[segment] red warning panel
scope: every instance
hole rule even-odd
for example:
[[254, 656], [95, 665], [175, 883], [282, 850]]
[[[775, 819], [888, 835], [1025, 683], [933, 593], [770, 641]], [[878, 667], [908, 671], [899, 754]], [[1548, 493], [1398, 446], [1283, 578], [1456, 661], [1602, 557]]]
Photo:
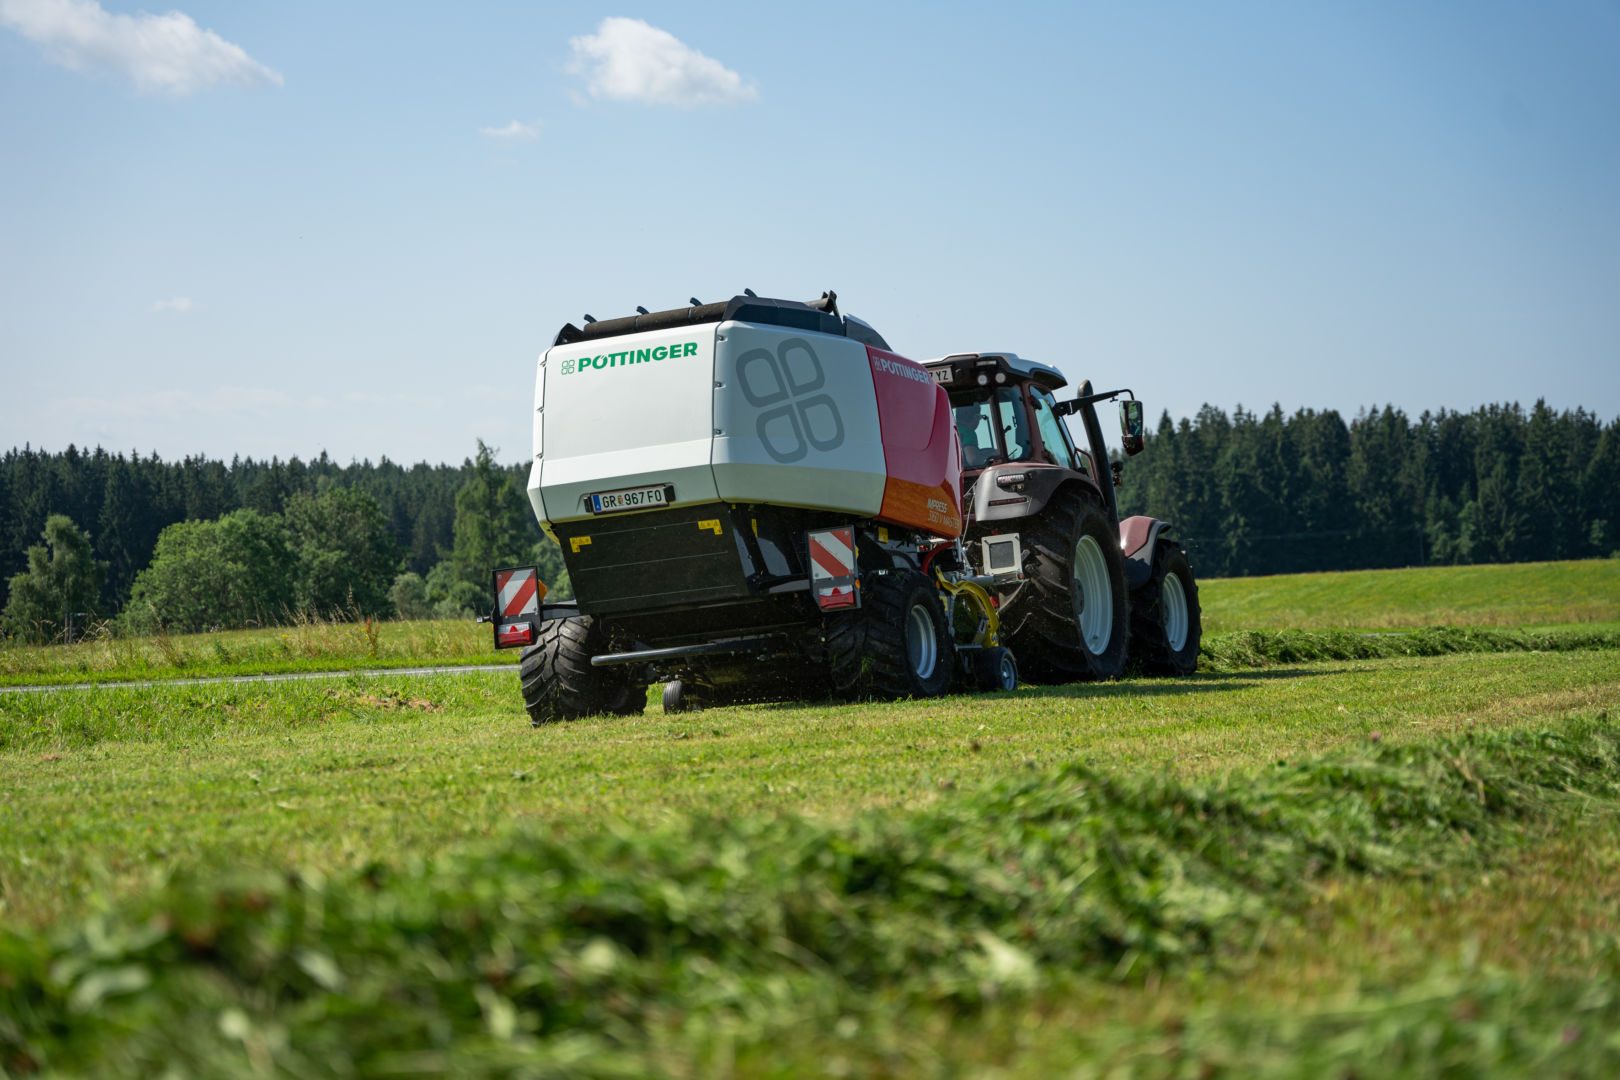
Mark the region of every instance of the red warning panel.
[[529, 646], [537, 640], [541, 600], [547, 591], [535, 567], [500, 568], [494, 572], [495, 609], [493, 618], [496, 649]]
[[812, 592], [821, 611], [859, 608], [859, 602], [854, 531], [851, 526], [834, 529], [814, 531], [808, 535]]

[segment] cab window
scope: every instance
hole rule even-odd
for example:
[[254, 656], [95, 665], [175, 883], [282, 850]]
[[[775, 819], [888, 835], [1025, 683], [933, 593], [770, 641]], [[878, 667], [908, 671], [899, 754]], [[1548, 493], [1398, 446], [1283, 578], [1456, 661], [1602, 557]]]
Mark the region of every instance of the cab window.
[[1074, 453], [1061, 420], [1054, 410], [1055, 402], [1050, 393], [1042, 389], [1031, 389], [1031, 398], [1033, 409], [1048, 459], [1053, 464], [1085, 470], [1083, 457]]
[[963, 449], [963, 468], [969, 470], [981, 469], [993, 463], [1025, 460], [1033, 454], [1033, 444], [1017, 390], [1012, 387], [997, 390], [992, 398], [956, 406], [954, 411], [956, 425]]
[[998, 456], [1000, 451], [993, 424], [989, 401], [975, 403], [959, 405], [954, 408], [955, 420], [963, 451], [963, 468], [967, 470], [983, 469]]
[[1030, 459], [1034, 452], [1034, 441], [1029, 431], [1026, 417], [1017, 389], [997, 390], [996, 397], [1007, 460], [1015, 462]]

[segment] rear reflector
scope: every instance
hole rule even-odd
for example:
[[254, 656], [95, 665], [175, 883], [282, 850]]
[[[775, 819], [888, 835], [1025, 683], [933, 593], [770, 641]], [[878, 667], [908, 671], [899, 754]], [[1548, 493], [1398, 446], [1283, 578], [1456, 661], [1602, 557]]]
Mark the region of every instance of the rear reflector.
[[498, 627], [496, 632], [497, 638], [497, 648], [524, 647], [534, 644], [538, 636], [534, 623], [528, 622], [519, 622]]
[[814, 531], [808, 535], [808, 544], [812, 592], [819, 608], [824, 611], [859, 608], [859, 587], [853, 526], [834, 529]]
[[538, 640], [538, 626], [541, 600], [546, 594], [547, 588], [539, 578], [536, 567], [519, 567], [496, 570], [493, 575], [495, 602], [493, 620], [495, 645], [497, 649], [530, 646]]

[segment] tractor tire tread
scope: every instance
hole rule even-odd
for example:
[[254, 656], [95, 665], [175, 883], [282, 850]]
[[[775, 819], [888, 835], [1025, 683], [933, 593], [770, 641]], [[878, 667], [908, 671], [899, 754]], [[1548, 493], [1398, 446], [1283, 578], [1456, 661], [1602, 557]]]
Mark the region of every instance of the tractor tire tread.
[[[1023, 677], [1033, 682], [1054, 683], [1117, 678], [1125, 672], [1128, 646], [1129, 606], [1117, 536], [1100, 502], [1072, 489], [1062, 490], [1049, 501], [1043, 513], [1019, 523], [1026, 550], [1032, 557], [1024, 586], [1002, 608], [1002, 637], [1014, 651]], [[1073, 550], [1082, 530], [1095, 533], [1107, 558], [1115, 601], [1114, 628], [1107, 650], [1093, 655], [1081, 641], [1071, 590]]]
[[[1155, 552], [1151, 578], [1132, 595], [1131, 622], [1131, 650], [1133, 670], [1143, 675], [1182, 676], [1193, 674], [1196, 669], [1201, 639], [1201, 611], [1196, 580], [1184, 549], [1173, 541], [1163, 541]], [[1171, 649], [1163, 624], [1161, 609], [1162, 597], [1161, 586], [1166, 573], [1178, 573], [1181, 577], [1188, 607], [1188, 634], [1183, 647], [1179, 652]]]
[[921, 684], [909, 665], [906, 640], [908, 614], [920, 589], [937, 598], [936, 589], [922, 573], [910, 569], [871, 575], [863, 581], [862, 608], [827, 618], [825, 636], [833, 692], [837, 697], [890, 699], [935, 696], [948, 691], [955, 668], [955, 641], [945, 624], [943, 605], [939, 605], [935, 625], [939, 651], [933, 676]]

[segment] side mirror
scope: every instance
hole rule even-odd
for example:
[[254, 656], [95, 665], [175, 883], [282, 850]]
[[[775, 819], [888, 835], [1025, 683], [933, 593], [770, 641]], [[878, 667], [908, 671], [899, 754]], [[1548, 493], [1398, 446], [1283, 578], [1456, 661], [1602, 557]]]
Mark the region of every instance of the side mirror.
[[1123, 450], [1128, 457], [1134, 455], [1144, 450], [1144, 410], [1142, 401], [1131, 399], [1120, 402], [1120, 418]]

